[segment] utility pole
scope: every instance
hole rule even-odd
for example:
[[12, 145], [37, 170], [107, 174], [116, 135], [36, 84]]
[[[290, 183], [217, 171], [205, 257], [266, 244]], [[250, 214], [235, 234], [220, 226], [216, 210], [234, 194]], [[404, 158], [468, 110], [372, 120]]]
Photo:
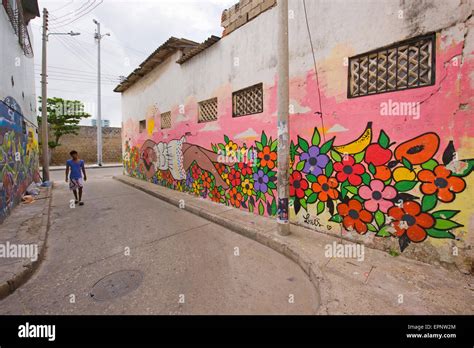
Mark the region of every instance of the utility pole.
[[45, 7], [43, 10], [43, 21], [42, 44], [42, 72], [41, 76], [42, 103], [41, 134], [42, 146], [42, 169], [43, 182], [49, 181], [49, 168], [48, 127], [47, 104], [47, 50], [48, 12]]
[[288, 1], [283, 0], [278, 2], [278, 33], [277, 37], [278, 63], [278, 169], [277, 173], [278, 209], [278, 234], [285, 236], [290, 235], [289, 212], [289, 116], [289, 49], [288, 26]]
[[93, 21], [97, 26], [97, 30], [95, 34], [95, 39], [97, 40], [98, 46], [98, 87], [97, 94], [98, 92], [97, 119], [97, 164], [102, 167], [102, 130], [101, 107], [101, 45], [100, 47], [101, 39], [105, 36], [110, 36], [109, 32], [108, 34], [101, 35], [100, 28], [100, 23], [94, 19]]
[[46, 8], [43, 8], [43, 21], [42, 44], [42, 66], [41, 81], [42, 101], [41, 130], [42, 152], [42, 166], [43, 182], [50, 180], [49, 171], [49, 157], [48, 134], [48, 124], [47, 101], [47, 47], [48, 37], [51, 35], [63, 35], [76, 36], [81, 34], [72, 31], [65, 33], [48, 33], [48, 18], [49, 14]]

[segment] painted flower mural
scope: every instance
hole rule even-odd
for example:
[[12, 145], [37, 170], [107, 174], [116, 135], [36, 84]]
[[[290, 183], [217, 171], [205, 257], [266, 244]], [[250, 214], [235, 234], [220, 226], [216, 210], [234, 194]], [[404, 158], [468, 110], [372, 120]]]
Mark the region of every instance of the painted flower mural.
[[[395, 146], [384, 131], [380, 131], [377, 141], [373, 140], [372, 124], [368, 123], [366, 128], [359, 138], [345, 145], [334, 145], [336, 139], [322, 139], [316, 127], [310, 140], [299, 136], [290, 145], [290, 176], [289, 180], [290, 206], [296, 215], [313, 211], [318, 215], [324, 214], [327, 221], [341, 224], [345, 229], [362, 235], [372, 233], [381, 238], [398, 238], [401, 252], [411, 243], [418, 243], [430, 238], [455, 238], [455, 229], [463, 226], [452, 219], [460, 210], [436, 209], [440, 204], [453, 202], [466, 187], [465, 177], [472, 172], [474, 160], [457, 160], [452, 141], [441, 155], [441, 162], [434, 158], [438, 151], [440, 140], [436, 133], [426, 133]], [[130, 175], [174, 189], [185, 191], [210, 200], [263, 215], [273, 216], [277, 214], [276, 192], [277, 142], [262, 132], [260, 138], [248, 146], [244, 142], [242, 146], [225, 136], [223, 143], [211, 144], [212, 151], [187, 143], [182, 144], [186, 149], [193, 148], [194, 157], [184, 158], [183, 180], [177, 180], [166, 170], [157, 170], [151, 178], [147, 173], [153, 166], [153, 154], [132, 146], [126, 141], [124, 163], [126, 172]], [[218, 159], [221, 154], [244, 154], [227, 161]], [[252, 158], [246, 157], [246, 153], [256, 153]]]

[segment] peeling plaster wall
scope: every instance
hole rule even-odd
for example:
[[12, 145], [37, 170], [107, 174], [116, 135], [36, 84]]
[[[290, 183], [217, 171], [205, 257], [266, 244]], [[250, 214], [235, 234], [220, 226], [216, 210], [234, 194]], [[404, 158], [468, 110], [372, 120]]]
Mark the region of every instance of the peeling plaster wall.
[[[308, 18], [316, 56], [318, 80], [315, 73], [302, 0], [290, 0], [290, 133], [295, 152], [292, 161], [292, 193], [304, 195], [291, 201], [290, 218], [294, 222], [319, 231], [358, 241], [374, 247], [394, 251], [423, 261], [457, 268], [464, 272], [472, 272], [473, 244], [472, 176], [462, 176], [463, 185], [456, 179], [449, 179], [453, 202], [440, 201], [440, 190], [434, 193], [420, 180], [435, 170], [434, 163], [444, 168], [443, 153], [448, 158], [455, 151], [458, 160], [474, 159], [473, 147], [472, 106], [474, 78], [472, 1], [325, 1], [306, 1]], [[228, 35], [210, 48], [182, 65], [175, 64], [181, 53], [176, 54], [122, 94], [125, 161], [135, 162], [135, 174], [162, 184], [166, 179], [155, 177], [153, 164], [157, 165], [156, 144], [165, 143], [174, 149], [183, 145], [169, 142], [181, 139], [184, 144], [182, 159], [190, 165], [186, 152], [190, 145], [193, 152], [191, 159], [203, 160], [201, 154], [214, 162], [212, 153], [235, 146], [255, 149], [262, 157], [251, 174], [235, 166], [241, 177], [222, 191], [224, 197], [216, 201], [267, 215], [275, 215], [276, 190], [268, 189], [262, 197], [257, 191], [258, 170], [265, 170], [273, 175], [277, 168], [269, 168], [276, 136], [276, 115], [277, 109], [276, 8], [272, 8]], [[425, 132], [434, 134], [421, 139], [437, 137], [438, 148], [430, 157], [430, 165], [399, 163], [388, 169], [391, 179], [384, 185], [396, 187], [398, 199], [403, 191], [417, 199], [403, 198], [408, 207], [423, 206], [423, 212], [411, 213], [417, 219], [404, 229], [396, 218], [396, 205], [392, 202], [391, 209], [384, 212], [381, 227], [381, 213], [370, 212], [370, 221], [363, 221], [364, 228], [343, 221], [346, 204], [378, 178], [369, 169], [370, 157], [381, 159], [382, 155], [365, 147], [357, 156], [371, 180], [350, 185], [355, 193], [347, 193], [342, 201], [342, 182], [336, 182], [337, 199], [333, 199], [332, 206], [326, 200], [321, 211], [321, 197], [310, 171], [337, 179], [338, 168], [345, 163], [337, 155], [338, 146], [353, 142], [364, 134], [370, 135], [372, 144], [377, 144], [381, 133], [389, 137], [390, 143], [385, 144], [393, 163], [404, 146], [415, 144]], [[347, 95], [348, 75], [347, 58], [424, 34], [436, 32], [436, 80], [433, 86], [348, 99]], [[264, 113], [232, 119], [232, 92], [263, 82]], [[218, 121], [198, 124], [198, 101], [218, 97]], [[333, 169], [328, 171], [328, 164], [320, 172], [306, 166], [310, 153], [308, 148], [314, 146], [321, 152], [325, 143], [328, 148], [326, 154]], [[419, 115], [385, 116], [380, 110], [385, 104], [414, 103], [419, 106]], [[172, 129], [160, 130], [160, 113], [172, 111]], [[213, 182], [207, 191], [200, 178], [200, 186], [193, 184], [196, 193], [212, 199]], [[167, 177], [172, 188], [181, 189], [192, 182], [180, 183], [165, 172], [158, 175]], [[254, 184], [250, 194], [244, 193], [243, 183], [246, 177]], [[191, 166], [186, 179], [205, 174]], [[208, 173], [217, 178], [230, 173], [221, 168]], [[147, 129], [139, 133], [139, 122], [142, 118], [147, 120]], [[406, 190], [399, 181], [411, 181], [417, 185]], [[456, 211], [453, 218], [438, 215], [440, 211]], [[412, 167], [402, 180], [400, 168], [405, 165]], [[307, 192], [299, 192], [297, 186], [305, 181]], [[364, 211], [368, 203], [361, 199]], [[429, 207], [430, 200], [434, 200], [434, 207]], [[419, 226], [422, 231], [407, 227]]]

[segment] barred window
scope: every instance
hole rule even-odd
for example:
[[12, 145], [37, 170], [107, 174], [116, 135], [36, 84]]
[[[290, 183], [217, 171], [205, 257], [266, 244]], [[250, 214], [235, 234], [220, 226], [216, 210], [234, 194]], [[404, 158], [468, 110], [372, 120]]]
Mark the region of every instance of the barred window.
[[145, 131], [146, 129], [146, 120], [140, 120], [139, 123], [139, 133], [141, 133]]
[[381, 93], [433, 85], [435, 82], [435, 34], [428, 35], [408, 40], [380, 49], [349, 58], [349, 71], [348, 98], [357, 97]]
[[237, 117], [259, 113], [263, 113], [263, 84], [261, 83], [256, 85], [237, 91], [232, 94], [233, 106], [233, 117]]
[[171, 128], [171, 113], [170, 111], [161, 114], [161, 129], [166, 129]]
[[214, 98], [200, 102], [199, 103], [199, 108], [198, 123], [214, 121], [217, 120], [217, 98]]

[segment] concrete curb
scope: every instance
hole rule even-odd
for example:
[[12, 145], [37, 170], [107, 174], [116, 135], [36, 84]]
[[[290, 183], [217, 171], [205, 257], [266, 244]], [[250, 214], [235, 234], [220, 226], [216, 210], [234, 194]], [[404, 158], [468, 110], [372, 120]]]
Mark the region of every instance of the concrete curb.
[[38, 248], [38, 257], [36, 261], [28, 260], [24, 262], [22, 271], [13, 275], [10, 279], [0, 284], [0, 300], [2, 300], [11, 294], [22, 285], [26, 283], [38, 268], [43, 260], [46, 252], [46, 245], [50, 223], [50, 217], [52, 198], [53, 185], [47, 188], [47, 191], [45, 199], [47, 201], [43, 207], [41, 224], [39, 233]]
[[[284, 237], [268, 232], [263, 231], [256, 228], [251, 228], [238, 223], [238, 221], [230, 220], [219, 215], [191, 205], [186, 205], [184, 210], [188, 211], [205, 219], [213, 222], [268, 247], [285, 256], [298, 265], [305, 273], [309, 278], [315, 289], [318, 299], [318, 308], [313, 312], [316, 314], [328, 314], [328, 305], [331, 301], [329, 297], [331, 286], [319, 267], [312, 262], [310, 257], [304, 251], [294, 247], [284, 240]], [[150, 190], [138, 184], [120, 177], [114, 176], [112, 178], [175, 206], [179, 206], [179, 199], [162, 194], [162, 193]]]

